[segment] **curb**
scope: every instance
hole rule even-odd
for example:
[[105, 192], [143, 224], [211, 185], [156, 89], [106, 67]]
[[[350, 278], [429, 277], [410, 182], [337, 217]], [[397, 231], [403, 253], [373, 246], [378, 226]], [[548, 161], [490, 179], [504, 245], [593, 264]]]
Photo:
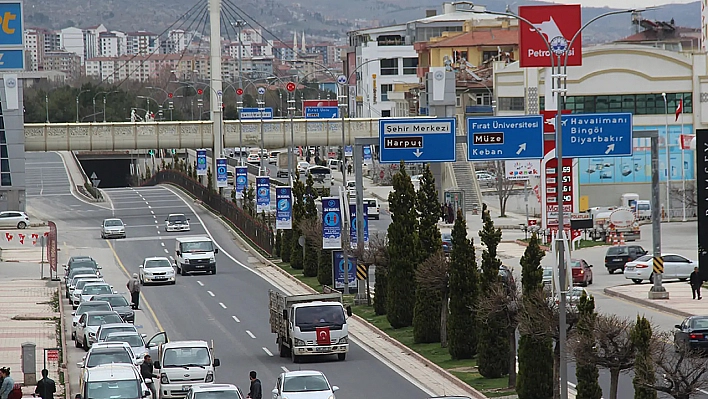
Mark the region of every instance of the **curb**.
[[646, 300], [638, 298], [622, 293], [618, 292], [614, 290], [610, 287], [603, 289], [603, 291], [606, 295], [619, 298], [624, 300], [657, 310], [668, 313], [684, 317], [689, 317], [694, 315], [693, 313], [677, 310], [670, 306], [662, 304], [661, 302], [664, 301], [668, 303], [669, 300], [663, 300], [651, 301], [647, 299]]
[[62, 296], [61, 283], [60, 281], [57, 288], [59, 299], [60, 326], [61, 334], [60, 340], [61, 340], [60, 346], [62, 351], [62, 358], [63, 362], [59, 365], [59, 370], [64, 376], [64, 397], [68, 399], [72, 398], [70, 388], [70, 381], [67, 363], [68, 354], [65, 337], [66, 331], [65, 313], [64, 304], [64, 297]]
[[[529, 244], [528, 243], [521, 240], [515, 240], [514, 242], [519, 245], [521, 246], [528, 247]], [[551, 250], [550, 249], [548, 246], [543, 245], [539, 245], [539, 247], [543, 250], [547, 252]]]

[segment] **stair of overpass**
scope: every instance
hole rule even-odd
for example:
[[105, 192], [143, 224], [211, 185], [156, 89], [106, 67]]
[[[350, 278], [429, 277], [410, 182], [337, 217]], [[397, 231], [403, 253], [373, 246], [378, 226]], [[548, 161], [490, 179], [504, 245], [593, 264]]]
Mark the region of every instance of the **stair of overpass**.
[[467, 161], [467, 145], [464, 143], [456, 143], [456, 155], [457, 161], [451, 164], [455, 177], [457, 189], [463, 191], [464, 195], [464, 208], [465, 212], [472, 212], [475, 204], [481, 209], [482, 200], [481, 195], [481, 191], [476, 176], [474, 165], [472, 162]]

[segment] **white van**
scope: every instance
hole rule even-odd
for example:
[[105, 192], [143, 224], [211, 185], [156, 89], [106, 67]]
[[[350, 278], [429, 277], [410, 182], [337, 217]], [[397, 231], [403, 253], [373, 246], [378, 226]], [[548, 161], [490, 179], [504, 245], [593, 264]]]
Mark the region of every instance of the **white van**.
[[636, 200], [636, 215], [639, 220], [650, 220], [652, 211], [651, 205], [651, 201], [647, 200]]
[[164, 343], [159, 346], [157, 359], [154, 363], [154, 367], [160, 378], [160, 398], [182, 398], [186, 396], [191, 387], [195, 385], [214, 382], [215, 368], [220, 365], [220, 360], [213, 357], [213, 351], [205, 341], [198, 341], [176, 341]]
[[339, 171], [341, 163], [340, 160], [336, 159], [328, 159], [327, 163], [329, 168], [334, 171]]
[[108, 398], [151, 398], [151, 392], [143, 380], [137, 367], [131, 364], [112, 363], [101, 365], [87, 369], [80, 380], [80, 390], [79, 399]]
[[175, 265], [179, 273], [184, 276], [188, 273], [197, 272], [202, 272], [216, 274], [216, 262], [215, 255], [218, 254], [218, 249], [210, 238], [203, 236], [201, 237], [177, 237], [175, 241]]
[[380, 216], [380, 206], [377, 199], [373, 198], [364, 198], [363, 200], [364, 202], [367, 206], [367, 212], [368, 218], [369, 220], [374, 219], [379, 220]]

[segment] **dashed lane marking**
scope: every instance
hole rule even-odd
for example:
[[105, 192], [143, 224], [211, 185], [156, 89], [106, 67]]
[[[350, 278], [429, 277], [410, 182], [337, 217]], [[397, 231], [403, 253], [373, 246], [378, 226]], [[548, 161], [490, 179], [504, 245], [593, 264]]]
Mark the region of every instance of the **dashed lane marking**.
[[[201, 281], [197, 281], [198, 285], [199, 285], [203, 287], [204, 285]], [[171, 259], [172, 259], [171, 255], [170, 258]]]
[[233, 319], [236, 323], [240, 323], [240, 319], [237, 316], [233, 315], [232, 317]]
[[211, 297], [215, 297], [215, 294], [211, 291], [207, 291], [207, 292]]
[[252, 339], [256, 339], [256, 337], [250, 330], [246, 330], [246, 332]]
[[273, 355], [271, 351], [269, 351], [266, 347], [262, 347], [263, 351], [269, 356], [272, 357]]
[[219, 302], [219, 305], [224, 309], [226, 309], [227, 308], [225, 304], [221, 302]]

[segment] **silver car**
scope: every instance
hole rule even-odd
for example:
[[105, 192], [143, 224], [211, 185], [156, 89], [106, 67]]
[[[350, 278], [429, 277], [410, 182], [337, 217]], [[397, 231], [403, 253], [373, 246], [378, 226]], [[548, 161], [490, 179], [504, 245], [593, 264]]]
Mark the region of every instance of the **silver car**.
[[92, 279], [83, 279], [78, 281], [74, 289], [71, 294], [71, 301], [72, 307], [75, 311], [82, 301], [82, 291], [85, 285], [89, 283], [104, 283], [105, 281], [99, 278], [94, 278]]
[[30, 220], [28, 216], [25, 212], [15, 211], [2, 211], [0, 214], [0, 227], [15, 227], [19, 229], [23, 229], [27, 228], [30, 224]]
[[125, 225], [121, 219], [112, 218], [110, 219], [105, 219], [101, 226], [101, 238], [126, 238]]
[[145, 343], [144, 338], [141, 334], [134, 332], [126, 331], [121, 332], [115, 332], [109, 333], [107, 337], [103, 341], [104, 343], [117, 342], [124, 342], [128, 344], [131, 348], [135, 356], [135, 359], [138, 360], [143, 359], [149, 352], [147, 348]]
[[81, 315], [77, 324], [75, 338], [75, 346], [78, 348], [83, 348], [88, 351], [91, 345], [96, 342], [96, 334], [99, 327], [105, 324], [109, 324], [122, 323], [123, 321], [119, 314], [114, 311], [91, 311]]
[[76, 327], [81, 316], [85, 313], [92, 311], [111, 311], [113, 310], [109, 302], [103, 301], [92, 301], [90, 302], [85, 302], [79, 305], [79, 306], [75, 312], [72, 312], [72, 317], [71, 340], [75, 339], [76, 335]]

